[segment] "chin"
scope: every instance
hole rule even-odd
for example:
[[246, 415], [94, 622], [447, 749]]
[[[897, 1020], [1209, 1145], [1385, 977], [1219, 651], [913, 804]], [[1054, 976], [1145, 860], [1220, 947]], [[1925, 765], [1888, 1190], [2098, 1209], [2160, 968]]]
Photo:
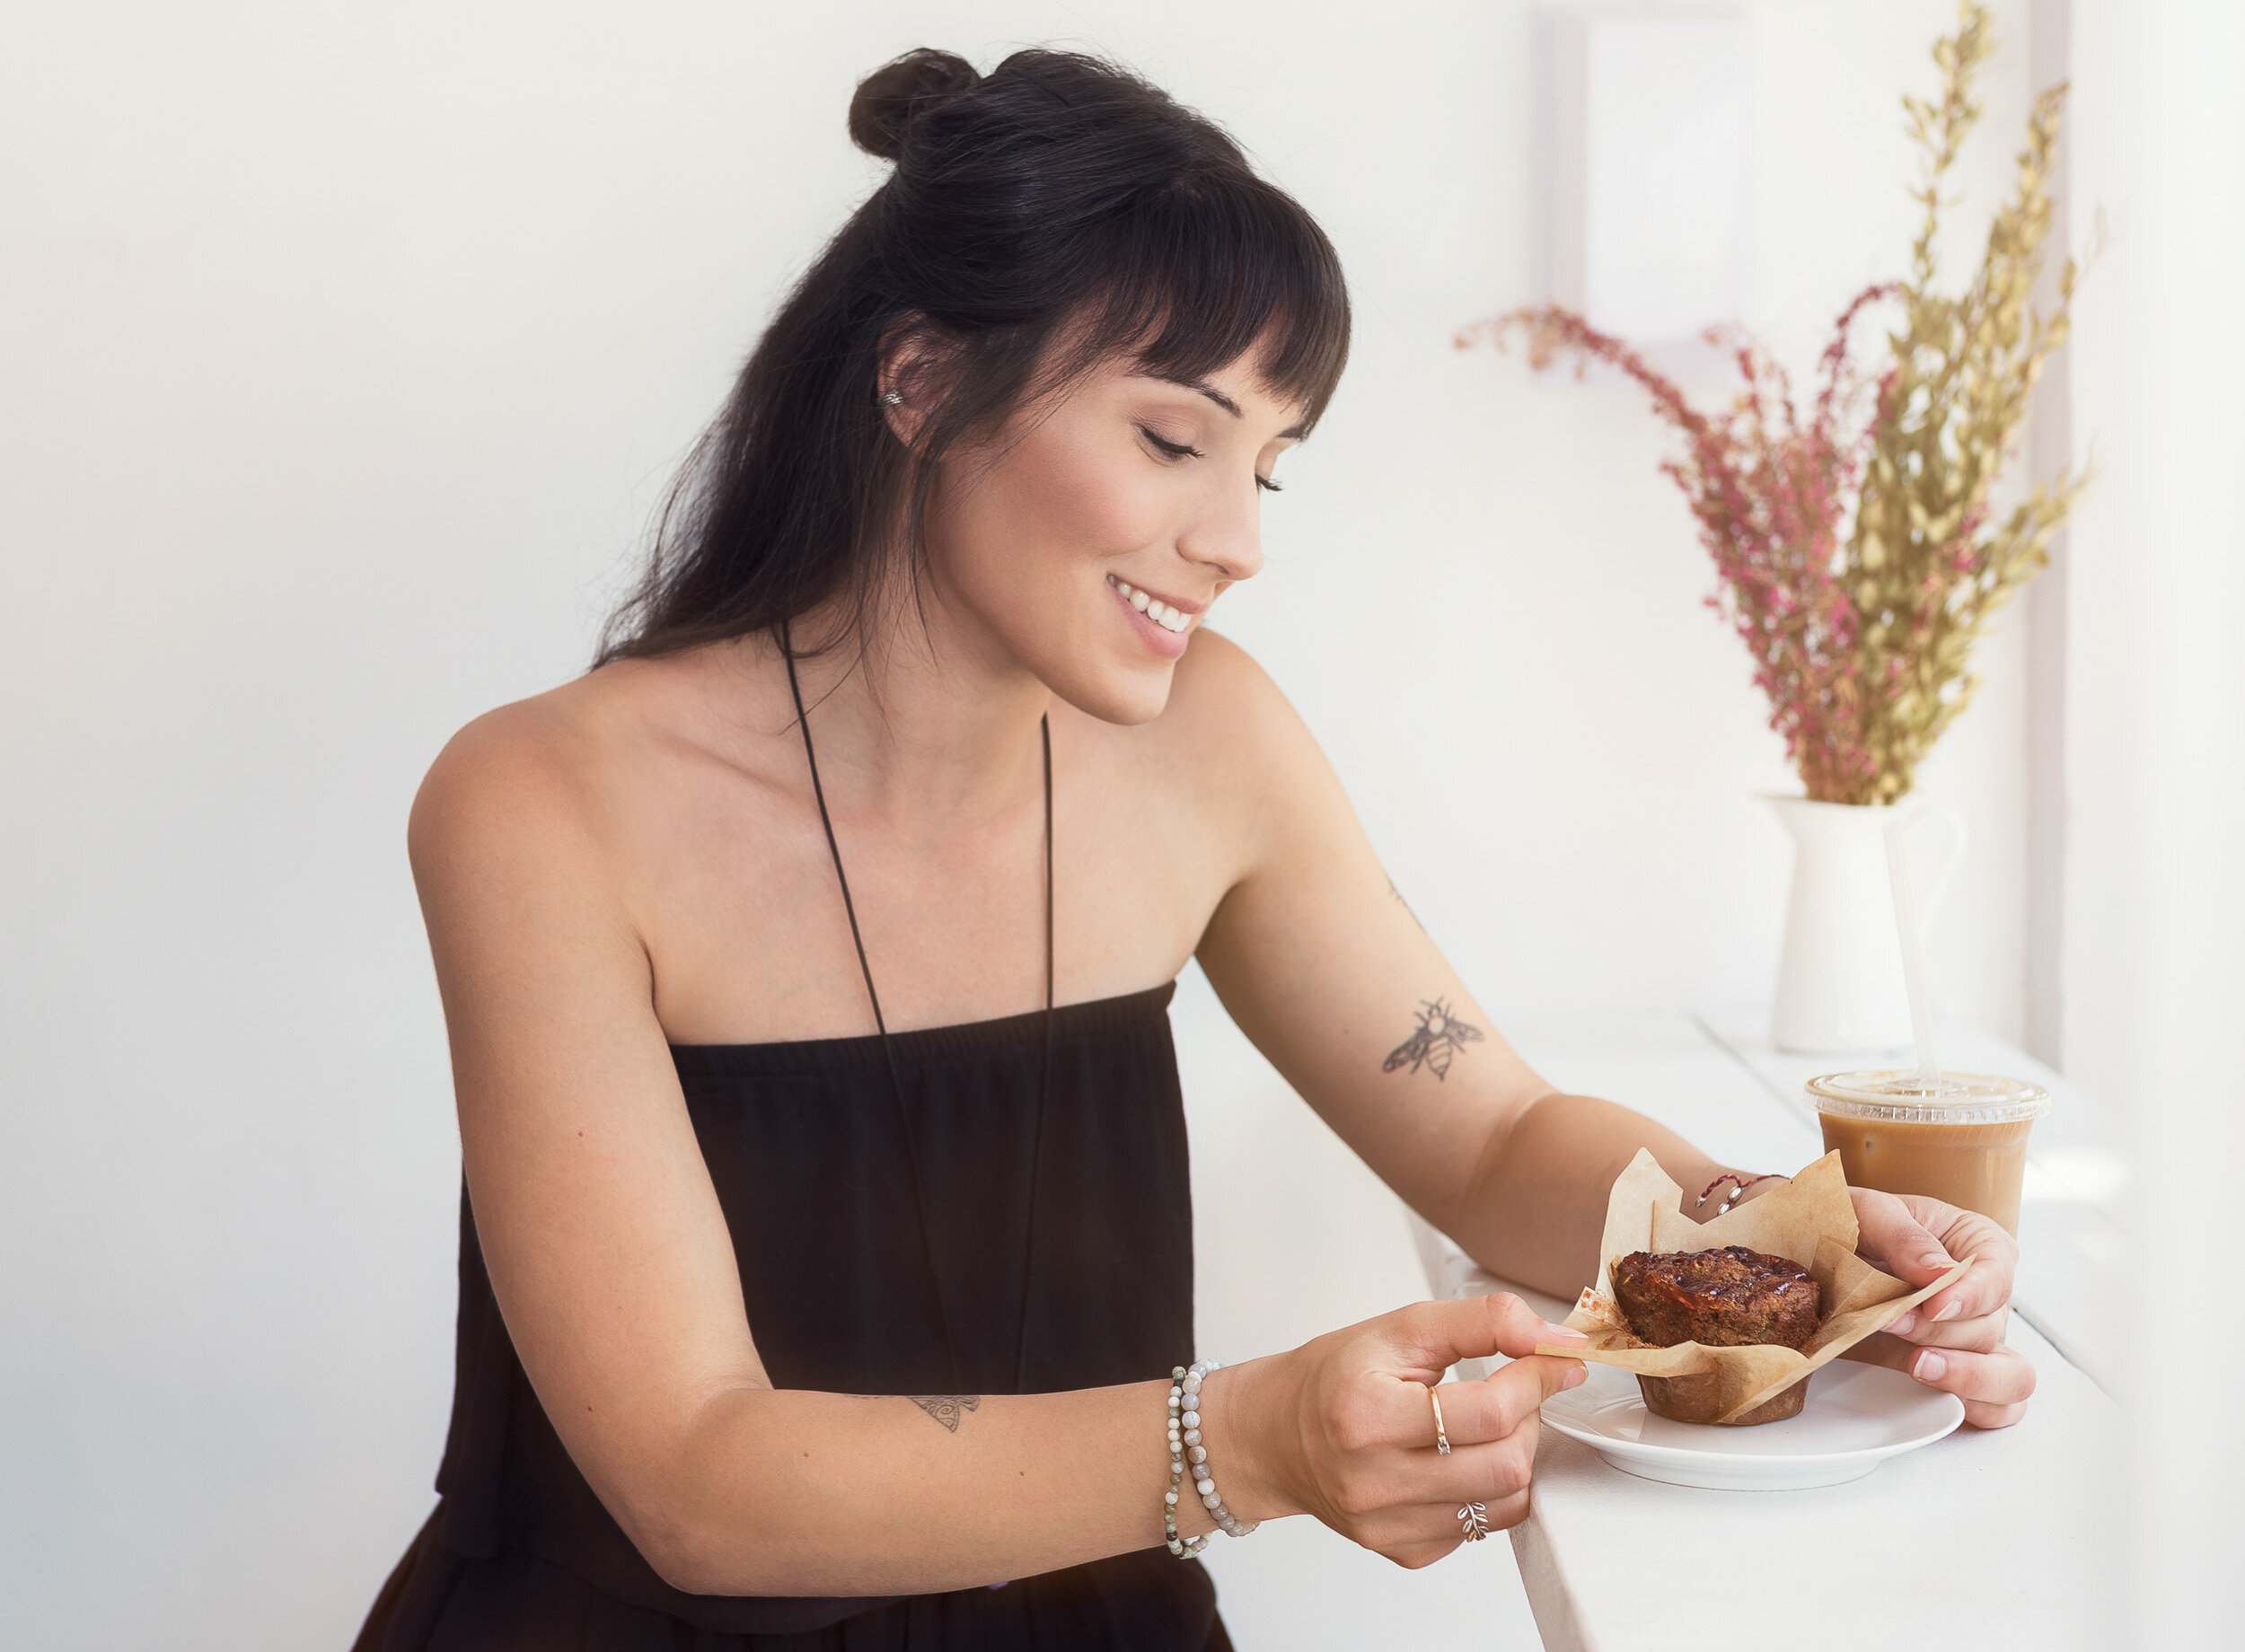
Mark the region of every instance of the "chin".
[[1137, 726], [1155, 720], [1166, 708], [1172, 689], [1175, 661], [1129, 664], [1115, 659], [1084, 658], [1080, 655], [1037, 673], [1056, 696], [1079, 710], [1104, 722], [1121, 726]]

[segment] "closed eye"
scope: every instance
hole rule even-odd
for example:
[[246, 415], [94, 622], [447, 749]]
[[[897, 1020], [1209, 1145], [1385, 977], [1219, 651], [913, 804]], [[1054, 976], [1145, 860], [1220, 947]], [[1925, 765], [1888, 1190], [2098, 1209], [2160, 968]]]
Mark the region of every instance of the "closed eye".
[[[1206, 456], [1202, 451], [1187, 444], [1167, 440], [1148, 427], [1140, 425], [1140, 432], [1156, 450], [1168, 459], [1202, 458]], [[1283, 485], [1268, 477], [1258, 473], [1255, 477], [1256, 487], [1261, 490], [1274, 493], [1283, 491]]]
[[1172, 442], [1162, 437], [1148, 427], [1140, 426], [1140, 432], [1158, 451], [1169, 459], [1205, 458], [1204, 453], [1187, 444]]

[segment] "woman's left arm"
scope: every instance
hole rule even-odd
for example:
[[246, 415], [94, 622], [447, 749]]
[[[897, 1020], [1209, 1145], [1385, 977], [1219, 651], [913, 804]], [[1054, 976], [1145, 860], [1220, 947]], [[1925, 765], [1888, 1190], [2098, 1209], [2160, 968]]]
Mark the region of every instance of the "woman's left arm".
[[[1386, 876], [1332, 769], [1286, 700], [1243, 652], [1208, 635], [1195, 640], [1204, 678], [1193, 699], [1226, 705], [1222, 797], [1241, 856], [1196, 954], [1233, 1018], [1317, 1112], [1405, 1201], [1497, 1275], [1569, 1300], [1596, 1275], [1607, 1196], [1613, 1180], [1642, 1147], [1691, 1195], [1727, 1172], [1771, 1169], [1719, 1163], [1660, 1123], [1611, 1102], [1558, 1092], [1510, 1048]], [[1934, 1350], [1931, 1360], [1894, 1335], [1878, 1338], [1866, 1353], [1967, 1399], [1968, 1419], [1985, 1427], [2015, 1421], [2033, 1384], [2032, 1368], [2001, 1344], [2017, 1247], [1996, 1224], [1941, 1204], [1857, 1191], [1864, 1254], [1910, 1283], [1928, 1281], [1957, 1257], [1976, 1265], [1901, 1324], [1905, 1336]]]

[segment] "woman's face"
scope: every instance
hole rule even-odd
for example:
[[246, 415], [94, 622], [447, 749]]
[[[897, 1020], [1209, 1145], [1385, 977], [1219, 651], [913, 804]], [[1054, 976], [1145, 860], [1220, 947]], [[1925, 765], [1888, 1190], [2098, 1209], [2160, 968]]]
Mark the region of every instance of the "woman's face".
[[929, 526], [931, 593], [969, 640], [1001, 666], [1008, 655], [1071, 705], [1109, 722], [1131, 725], [1154, 718], [1167, 703], [1173, 669], [1219, 594], [1260, 569], [1259, 510], [1276, 459], [1300, 436], [1301, 407], [1277, 400], [1258, 381], [1250, 357], [1190, 384], [1154, 378], [1128, 359], [1103, 365], [1064, 393], [1022, 409], [992, 440], [948, 457], [932, 500]]

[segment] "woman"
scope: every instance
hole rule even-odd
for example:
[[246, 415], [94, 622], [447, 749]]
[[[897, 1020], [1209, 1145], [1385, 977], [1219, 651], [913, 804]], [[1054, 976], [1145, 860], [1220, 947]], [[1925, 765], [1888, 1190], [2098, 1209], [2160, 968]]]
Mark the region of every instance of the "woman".
[[[1623, 1107], [1553, 1092], [1509, 1050], [1393, 891], [1309, 735], [1249, 658], [1202, 626], [1213, 601], [1259, 567], [1258, 501], [1330, 397], [1347, 348], [1347, 301], [1328, 242], [1208, 123], [1106, 65], [1024, 51], [982, 79], [955, 57], [917, 51], [859, 87], [850, 133], [897, 166], [807, 274], [759, 346], [665, 519], [648, 578], [587, 677], [471, 724], [433, 766], [409, 836], [451, 1032], [465, 1163], [458, 1387], [437, 1510], [384, 1589], [359, 1642], [365, 1648], [1227, 1646], [1202, 1569], [1179, 1563], [1211, 1529], [1303, 1512], [1408, 1567], [1441, 1554], [1525, 1513], [1540, 1401], [1583, 1377], [1580, 1362], [1530, 1354], [1554, 1333], [1514, 1297], [1410, 1307], [1285, 1353], [1185, 1378], [1193, 1324], [1185, 1145], [1165, 1008], [1175, 973], [1194, 956], [1256, 1045], [1403, 1198], [1500, 1274], [1565, 1296], [1592, 1274], [1607, 1186], [1641, 1147], [1688, 1188], [1738, 1173]], [[1994, 1427], [2017, 1418], [2033, 1375], [2001, 1342], [2014, 1247], [1990, 1222], [1940, 1205], [1858, 1193], [1866, 1252], [1907, 1279], [1968, 1256], [1977, 1265], [1908, 1321], [1888, 1355]], [[1442, 1448], [1427, 1390], [1457, 1358], [1522, 1355], [1490, 1379], [1441, 1388]]]

